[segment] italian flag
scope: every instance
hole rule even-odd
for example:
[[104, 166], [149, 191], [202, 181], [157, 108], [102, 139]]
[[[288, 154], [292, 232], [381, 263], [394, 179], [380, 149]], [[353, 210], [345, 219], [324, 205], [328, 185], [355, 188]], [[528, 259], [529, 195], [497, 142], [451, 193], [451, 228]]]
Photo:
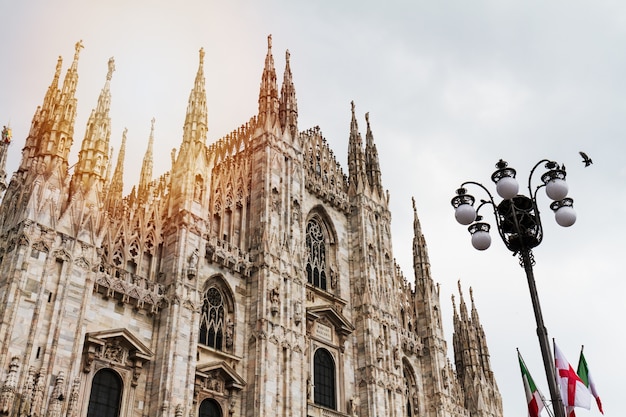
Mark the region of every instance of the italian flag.
[[599, 411], [603, 414], [602, 404], [589, 370], [586, 360], [583, 354], [583, 350], [581, 349], [577, 372], [578, 375], [582, 381], [587, 387], [590, 390], [596, 401]]
[[522, 376], [528, 408], [529, 417], [539, 417], [542, 410], [544, 406], [541, 396], [532, 378], [525, 365], [521, 355], [518, 349], [518, 358]]

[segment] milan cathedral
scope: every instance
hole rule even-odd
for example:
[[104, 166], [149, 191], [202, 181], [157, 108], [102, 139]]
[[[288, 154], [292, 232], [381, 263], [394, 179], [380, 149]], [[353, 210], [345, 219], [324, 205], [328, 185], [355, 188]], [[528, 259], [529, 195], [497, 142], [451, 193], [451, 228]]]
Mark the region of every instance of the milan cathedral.
[[203, 49], [189, 99], [179, 146], [172, 152], [169, 172], [153, 178], [154, 119], [137, 185], [124, 195], [124, 167], [127, 132], [123, 132], [116, 162], [112, 164], [110, 107], [115, 105], [110, 92], [115, 66], [112, 58], [97, 102], [88, 119], [76, 163], [67, 161], [74, 144], [80, 41], [63, 78], [61, 57], [40, 106], [36, 109], [18, 167], [7, 182], [6, 165], [7, 149], [17, 141], [6, 126], [0, 144], [0, 393], [0, 416], [121, 417], [309, 416], [314, 417], [502, 417], [502, 402], [490, 364], [488, 347], [471, 290], [469, 307], [459, 286], [458, 310], [453, 297], [454, 361], [450, 361], [442, 324], [439, 285], [433, 280], [424, 236], [414, 203], [413, 277], [406, 279], [393, 257], [388, 194], [384, 188], [373, 131], [366, 113], [363, 141], [354, 103], [345, 127], [348, 146], [346, 174], [317, 126], [300, 130], [295, 87], [287, 51], [280, 91], [269, 37], [258, 97], [258, 112], [220, 140], [207, 144], [208, 121]]

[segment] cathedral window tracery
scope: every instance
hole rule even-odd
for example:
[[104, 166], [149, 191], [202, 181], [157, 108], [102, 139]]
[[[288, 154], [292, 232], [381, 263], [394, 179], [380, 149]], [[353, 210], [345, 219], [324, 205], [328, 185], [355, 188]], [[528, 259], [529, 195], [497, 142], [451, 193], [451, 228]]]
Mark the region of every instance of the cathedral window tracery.
[[234, 317], [232, 307], [232, 303], [228, 295], [220, 285], [212, 285], [205, 291], [200, 316], [199, 344], [223, 351], [232, 351], [234, 340]]
[[326, 245], [325, 238], [322, 226], [318, 220], [314, 218], [308, 222], [306, 230], [306, 244], [308, 255], [306, 270], [308, 283], [325, 290], [327, 289], [326, 268]]

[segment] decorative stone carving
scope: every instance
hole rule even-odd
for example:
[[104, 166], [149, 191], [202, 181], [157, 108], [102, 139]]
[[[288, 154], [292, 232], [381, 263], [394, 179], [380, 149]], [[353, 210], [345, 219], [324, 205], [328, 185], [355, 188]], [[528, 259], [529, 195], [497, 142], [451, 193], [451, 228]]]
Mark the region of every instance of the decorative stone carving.
[[18, 356], [14, 356], [11, 361], [9, 367], [9, 371], [6, 378], [5, 382], [0, 392], [0, 413], [5, 414], [9, 414], [12, 408], [15, 397], [16, 392], [18, 375], [18, 371], [20, 366]]
[[78, 413], [79, 403], [80, 378], [76, 377], [73, 381], [68, 401], [68, 408], [67, 412], [66, 417], [76, 417]]
[[64, 375], [61, 371], [56, 378], [54, 387], [52, 391], [48, 405], [47, 417], [60, 417], [65, 397], [63, 393], [64, 379]]
[[31, 409], [34, 391], [36, 372], [34, 368], [30, 366], [22, 391], [22, 399], [19, 413], [20, 417], [27, 417], [31, 415]]
[[280, 293], [278, 289], [279, 288], [273, 288], [273, 289], [269, 291], [270, 306], [270, 310], [273, 316], [279, 313], [280, 307]]
[[302, 319], [302, 302], [300, 301], [295, 301], [294, 304], [294, 322], [298, 325], [301, 323]]
[[40, 371], [36, 376], [33, 392], [32, 401], [29, 415], [34, 417], [36, 416], [40, 416], [42, 413], [45, 391], [45, 384], [46, 376], [45, 371]]
[[115, 298], [119, 297], [120, 302], [129, 304], [134, 303], [135, 307], [139, 309], [146, 308], [149, 312], [153, 314], [158, 312], [163, 302], [165, 302], [164, 290], [163, 285], [150, 281], [127, 279], [128, 274], [125, 271], [118, 276], [104, 272], [100, 272], [96, 278], [94, 288], [94, 292], [99, 292], [108, 298]]
[[230, 317], [229, 317], [226, 324], [225, 333], [225, 342], [226, 348], [230, 349], [233, 347], [234, 325], [234, 324]]
[[187, 275], [188, 279], [192, 279], [196, 277], [198, 269], [199, 257], [199, 252], [197, 248], [190, 254], [188, 260]]
[[376, 340], [376, 357], [379, 362], [382, 361], [383, 357], [383, 355], [384, 345], [381, 337], [379, 336]]
[[121, 346], [119, 340], [116, 339], [109, 342], [107, 342], [102, 353], [102, 358], [111, 360], [119, 363], [124, 364], [127, 353], [126, 349]]

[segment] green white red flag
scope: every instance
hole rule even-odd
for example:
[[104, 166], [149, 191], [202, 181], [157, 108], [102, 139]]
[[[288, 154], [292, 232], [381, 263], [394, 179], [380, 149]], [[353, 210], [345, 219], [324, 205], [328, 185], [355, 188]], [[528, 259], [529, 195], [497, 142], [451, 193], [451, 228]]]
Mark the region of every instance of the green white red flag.
[[581, 349], [577, 372], [578, 375], [583, 382], [588, 388], [591, 392], [595, 399], [599, 410], [603, 414], [604, 414], [601, 401], [592, 378], [585, 358], [583, 354], [583, 350]]
[[574, 407], [584, 408], [589, 410], [591, 407], [591, 393], [585, 384], [574, 370], [556, 344], [554, 342], [555, 365], [557, 382], [560, 388], [561, 398], [567, 411], [568, 416], [574, 416], [573, 411]]
[[543, 410], [544, 406], [541, 395], [538, 390], [531, 376], [526, 367], [518, 349], [518, 358], [522, 376], [528, 409], [529, 417], [539, 417], [542, 410]]

